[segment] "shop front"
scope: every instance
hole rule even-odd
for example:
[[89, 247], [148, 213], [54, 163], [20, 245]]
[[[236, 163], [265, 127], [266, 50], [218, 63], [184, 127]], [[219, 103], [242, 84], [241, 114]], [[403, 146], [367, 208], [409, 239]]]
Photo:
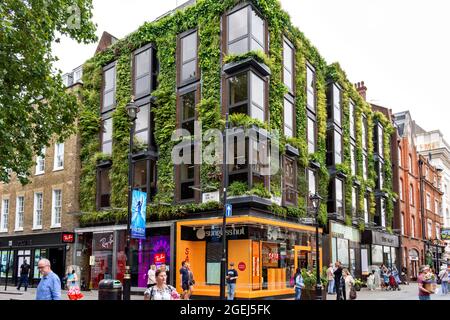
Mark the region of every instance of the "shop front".
[[379, 268], [383, 264], [389, 268], [395, 267], [400, 271], [400, 261], [398, 261], [399, 240], [398, 236], [387, 233], [370, 230], [365, 230], [362, 235], [362, 249], [367, 249], [367, 259], [365, 256], [366, 261], [362, 262], [363, 265], [367, 265], [370, 273], [371, 270]]
[[[76, 241], [75, 258], [76, 264], [81, 268], [82, 282], [86, 289], [98, 289], [99, 282], [104, 279], [115, 279], [123, 281], [125, 272], [126, 262], [126, 226], [111, 226], [107, 227], [99, 227], [79, 229], [76, 230]], [[146, 288], [147, 284], [147, 273], [151, 264], [155, 264], [159, 268], [163, 267], [167, 270], [169, 284], [173, 284], [173, 273], [172, 271], [174, 262], [172, 258], [174, 233], [174, 227], [172, 222], [165, 222], [163, 223], [157, 223], [147, 224], [146, 233], [146, 239], [131, 239], [130, 248], [131, 285], [133, 289], [142, 290]]]
[[[50, 233], [35, 235], [27, 235], [4, 237], [0, 238], [0, 278], [4, 281], [8, 272], [8, 282], [12, 284], [16, 284], [20, 277], [20, 267], [25, 260], [31, 265], [30, 282], [30, 286], [37, 286], [40, 280], [41, 276], [37, 267], [38, 261], [42, 258], [46, 258], [50, 260], [52, 270], [61, 278], [64, 277], [66, 265], [70, 264], [70, 257], [69, 253], [72, 247], [72, 241], [68, 241], [66, 236], [71, 233], [65, 233], [59, 232], [57, 233]], [[7, 265], [10, 268], [7, 270]]]
[[328, 266], [330, 263], [334, 263], [339, 260], [344, 268], [348, 268], [354, 277], [361, 277], [361, 254], [360, 233], [357, 228], [350, 227], [334, 221], [329, 221], [329, 233], [326, 238], [326, 243], [327, 253], [324, 258], [324, 264]]
[[[264, 218], [248, 216], [228, 217], [226, 230], [228, 254], [227, 265], [233, 261], [239, 276], [237, 280], [236, 293], [237, 298], [249, 299], [280, 296], [293, 294], [293, 284], [291, 280], [297, 268], [304, 268], [314, 270], [317, 262], [321, 269], [322, 253], [320, 248], [318, 262], [315, 246], [315, 228], [294, 223]], [[176, 244], [177, 270], [181, 267], [182, 261], [188, 261], [194, 274], [195, 284], [194, 296], [203, 297], [219, 297], [220, 271], [222, 252], [222, 218], [183, 221], [177, 222], [177, 240]], [[177, 290], [181, 292], [179, 272], [176, 272], [176, 282]]]

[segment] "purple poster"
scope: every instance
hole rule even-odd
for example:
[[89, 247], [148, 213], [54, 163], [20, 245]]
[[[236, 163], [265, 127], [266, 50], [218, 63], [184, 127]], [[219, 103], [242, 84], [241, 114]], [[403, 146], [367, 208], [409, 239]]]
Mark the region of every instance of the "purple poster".
[[167, 270], [169, 269], [170, 261], [170, 239], [169, 235], [163, 235], [161, 236], [151, 236], [144, 240], [139, 240], [139, 245], [138, 260], [139, 266], [138, 273], [139, 271], [138, 284], [139, 287], [147, 287], [147, 273], [149, 268], [151, 264], [155, 264], [159, 268], [162, 264], [166, 265]]

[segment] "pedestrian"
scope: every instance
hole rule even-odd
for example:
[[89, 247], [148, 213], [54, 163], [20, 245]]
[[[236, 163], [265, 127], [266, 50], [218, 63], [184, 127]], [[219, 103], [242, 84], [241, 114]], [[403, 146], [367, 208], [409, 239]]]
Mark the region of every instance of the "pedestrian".
[[182, 290], [183, 290], [181, 296], [182, 299], [186, 299], [186, 296], [188, 296], [189, 288], [189, 272], [186, 266], [186, 261], [182, 261], [182, 266], [180, 269], [180, 278]]
[[61, 300], [61, 283], [59, 278], [51, 269], [51, 265], [49, 259], [41, 259], [38, 263], [38, 267], [39, 271], [42, 275], [42, 277], [37, 288], [36, 295], [36, 300]]
[[155, 285], [156, 283], [156, 266], [157, 265], [153, 264], [149, 267], [149, 269], [147, 273], [147, 278], [148, 276], [147, 283], [147, 288], [149, 288]]
[[160, 269], [160, 270], [165, 272], [167, 277], [167, 279], [169, 279], [169, 275], [170, 275], [168, 266], [165, 264], [161, 264], [158, 269]]
[[176, 300], [180, 299], [180, 295], [177, 292], [175, 288], [170, 285], [166, 284], [167, 279], [167, 275], [165, 271], [158, 269], [155, 273], [156, 284], [148, 289], [144, 293], [144, 300]]
[[441, 294], [443, 295], [447, 295], [448, 291], [448, 287], [449, 275], [447, 268], [444, 264], [441, 268], [441, 270], [438, 276], [439, 281], [440, 279], [441, 285]]
[[345, 285], [344, 286], [345, 293], [344, 296], [344, 300], [348, 300], [352, 299], [351, 293], [353, 286], [355, 282], [354, 278], [352, 276], [347, 268], [343, 269], [343, 276]]
[[67, 284], [69, 290], [71, 288], [77, 286], [78, 278], [75, 270], [73, 269], [71, 273], [68, 274], [67, 279]]
[[375, 290], [376, 286], [375, 288], [375, 270], [372, 270], [372, 273], [368, 276], [367, 280], [367, 284], [368, 290], [372, 291]]
[[342, 294], [343, 294], [341, 289], [342, 271], [342, 267], [340, 262], [338, 261], [336, 261], [335, 265], [334, 278], [336, 295], [336, 300], [342, 300]]
[[418, 277], [418, 285], [419, 293], [418, 291], [419, 300], [431, 300], [430, 293], [431, 295], [431, 292], [424, 288], [424, 277], [430, 270], [429, 266], [425, 265], [420, 267], [419, 272], [420, 273]]
[[186, 300], [189, 300], [193, 293], [194, 286], [195, 284], [194, 275], [190, 266], [190, 264], [188, 261], [186, 264], [186, 267], [188, 271], [188, 294]]
[[294, 276], [295, 286], [295, 300], [301, 300], [301, 291], [304, 287], [304, 283], [300, 268], [297, 268], [296, 272]]
[[334, 276], [334, 270], [332, 262], [331, 264], [330, 262], [329, 267], [327, 270], [328, 290], [328, 294], [333, 294], [335, 293]]
[[20, 278], [17, 290], [20, 291], [21, 285], [24, 284], [25, 291], [27, 291], [28, 286], [30, 269], [31, 269], [30, 265], [28, 264], [26, 259], [25, 258], [23, 263], [20, 267]]
[[228, 295], [228, 300], [234, 300], [235, 295], [236, 283], [236, 279], [238, 278], [238, 274], [236, 270], [234, 268], [234, 264], [232, 261], [230, 264], [230, 269], [228, 269], [226, 279], [227, 283]]

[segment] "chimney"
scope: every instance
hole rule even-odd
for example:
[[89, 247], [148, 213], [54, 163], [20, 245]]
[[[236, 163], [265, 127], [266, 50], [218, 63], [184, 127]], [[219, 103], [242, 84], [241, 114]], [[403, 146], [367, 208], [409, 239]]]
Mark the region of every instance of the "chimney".
[[118, 40], [116, 38], [107, 32], [105, 30], [102, 35], [99, 42], [95, 52], [96, 55], [97, 53], [105, 50], [111, 45]]
[[366, 101], [366, 94], [367, 88], [364, 84], [364, 81], [363, 81], [355, 84], [355, 87], [358, 92], [362, 98]]

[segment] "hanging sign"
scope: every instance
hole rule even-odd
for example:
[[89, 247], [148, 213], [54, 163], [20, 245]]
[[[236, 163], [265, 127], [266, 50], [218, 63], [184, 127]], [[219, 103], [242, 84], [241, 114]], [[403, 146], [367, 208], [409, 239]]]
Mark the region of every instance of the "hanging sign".
[[147, 194], [148, 193], [136, 190], [133, 190], [132, 195], [132, 207], [131, 230], [131, 238], [136, 239], [146, 239], [145, 230], [146, 232], [146, 212]]

